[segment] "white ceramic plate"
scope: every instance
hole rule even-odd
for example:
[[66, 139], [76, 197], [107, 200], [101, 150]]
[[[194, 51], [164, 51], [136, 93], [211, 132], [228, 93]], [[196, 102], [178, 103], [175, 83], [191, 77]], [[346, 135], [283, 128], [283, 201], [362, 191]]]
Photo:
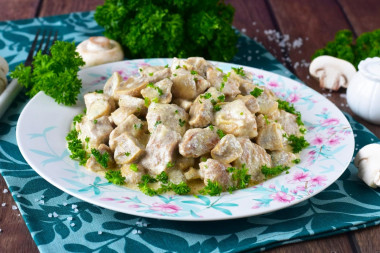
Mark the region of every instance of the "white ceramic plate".
[[[166, 195], [150, 197], [136, 191], [110, 184], [106, 179], [80, 166], [69, 158], [65, 138], [69, 130], [73, 117], [82, 112], [84, 107], [82, 97], [76, 107], [68, 107], [59, 105], [43, 93], [38, 93], [26, 106], [19, 117], [16, 134], [19, 147], [26, 160], [37, 173], [49, 182], [60, 189], [78, 198], [93, 204], [117, 211], [134, 215], [162, 219], [195, 221], [204, 220], [219, 220], [237, 218], [257, 215], [285, 208], [305, 200], [321, 191], [337, 180], [347, 167], [351, 160], [354, 148], [354, 139], [351, 127], [346, 119], [337, 107], [320, 94], [302, 84], [287, 78], [265, 71], [248, 67], [225, 63], [213, 62], [225, 72], [231, 71], [231, 67], [243, 67], [254, 74], [254, 82], [269, 87], [280, 97], [294, 103], [296, 107], [302, 114], [303, 120], [308, 130], [306, 137], [311, 145], [301, 153], [301, 163], [291, 168], [288, 174], [283, 173], [277, 177], [256, 186], [242, 190], [236, 191], [232, 194], [225, 193], [218, 197], [202, 196], [174, 196]], [[171, 59], [145, 59], [119, 62], [98, 66], [80, 71], [79, 75], [83, 82], [82, 94], [102, 88], [105, 82], [114, 71], [118, 71], [124, 78], [138, 74], [138, 68], [143, 65], [159, 65], [163, 66], [171, 63]]]

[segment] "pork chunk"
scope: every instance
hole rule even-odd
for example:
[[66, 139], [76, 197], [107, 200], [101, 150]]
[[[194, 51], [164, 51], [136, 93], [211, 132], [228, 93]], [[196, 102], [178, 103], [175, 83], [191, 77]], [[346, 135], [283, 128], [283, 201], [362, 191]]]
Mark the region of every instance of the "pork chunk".
[[251, 95], [247, 95], [243, 96], [241, 95], [237, 95], [236, 99], [242, 100], [249, 111], [253, 114], [257, 113], [260, 110], [259, 105], [255, 97]]
[[243, 152], [242, 148], [239, 142], [234, 135], [230, 134], [228, 134], [223, 137], [211, 151], [211, 155], [213, 159], [217, 160], [224, 163], [230, 163], [232, 162], [241, 156]]
[[153, 83], [149, 83], [146, 88], [144, 88], [141, 92], [142, 95], [145, 99], [149, 99], [149, 101], [154, 101], [158, 103], [163, 103], [167, 104], [171, 102], [172, 98], [171, 89], [173, 82], [169, 79], [166, 78], [154, 84]]
[[221, 106], [221, 110], [216, 112], [214, 118], [214, 125], [215, 125], [226, 133], [234, 135], [238, 137], [244, 137], [246, 136], [250, 138], [257, 136], [257, 127], [255, 117], [252, 113], [248, 110], [243, 101], [239, 100], [235, 100], [225, 104]]
[[149, 138], [149, 134], [147, 134], [147, 122], [141, 120], [134, 115], [130, 115], [110, 133], [109, 142], [110, 148], [115, 151], [116, 145], [115, 139], [122, 134], [125, 133], [132, 136], [138, 140], [141, 144], [145, 146]]
[[[137, 184], [140, 182], [141, 182], [142, 175], [146, 174], [144, 169], [141, 165], [135, 164], [134, 165], [130, 164], [123, 164], [120, 169], [122, 176], [126, 177], [125, 178], [125, 182], [131, 184]], [[135, 169], [137, 165], [137, 171], [134, 171], [134, 167]], [[131, 169], [131, 166], [133, 166], [133, 169]]]
[[271, 167], [272, 163], [270, 155], [263, 148], [256, 144], [252, 142], [247, 138], [237, 138], [243, 150], [243, 152], [241, 156], [233, 162], [233, 166], [241, 169], [244, 165], [248, 170], [248, 174], [251, 175], [251, 180], [257, 182], [261, 181], [265, 178], [261, 171], [261, 167], [264, 165]]
[[188, 126], [188, 115], [183, 108], [173, 104], [167, 104], [151, 103], [148, 109], [148, 112], [146, 117], [148, 124], [148, 128], [151, 133], [154, 132], [158, 125], [164, 125], [170, 129], [176, 131], [182, 135], [185, 133]]
[[113, 129], [113, 128], [107, 116], [103, 116], [95, 120], [91, 120], [84, 116], [81, 122], [76, 124], [80, 131], [78, 136], [82, 143], [85, 143], [89, 150], [99, 147], [100, 144], [104, 144], [108, 143], [109, 135]]
[[291, 167], [293, 165], [293, 161], [297, 158], [293, 153], [284, 151], [273, 151], [272, 153], [271, 151], [271, 156], [273, 164], [273, 166], [278, 166], [278, 165]]
[[[108, 153], [109, 157], [108, 163], [107, 164], [107, 168], [111, 168], [115, 165], [115, 162], [113, 158], [113, 153], [110, 148], [106, 145], [101, 143], [97, 149], [101, 155]], [[96, 161], [95, 157], [91, 154], [89, 159], [87, 160], [86, 164], [86, 168], [90, 170], [95, 172], [104, 171], [106, 168], [105, 168], [100, 164]]]
[[220, 92], [213, 87], [211, 87], [203, 94], [199, 95], [193, 103], [193, 105], [191, 106], [189, 114], [190, 114], [190, 119], [189, 124], [193, 127], [205, 127], [210, 124], [213, 120], [214, 109], [213, 108], [215, 103], [219, 101], [222, 95], [224, 100], [224, 94]]
[[173, 82], [172, 90], [171, 90], [174, 97], [188, 100], [192, 100], [202, 93], [208, 88], [210, 87], [210, 83], [201, 76], [197, 74], [193, 74], [190, 71], [183, 68], [177, 68], [173, 73], [171, 79]]
[[166, 78], [169, 78], [171, 73], [170, 69], [166, 67], [160, 66], [141, 66], [139, 69], [141, 77], [141, 78], [145, 79], [148, 83], [150, 82], [155, 83], [160, 81]]
[[88, 118], [88, 119], [93, 120], [98, 118], [102, 116], [108, 116], [113, 111], [115, 107], [115, 103], [113, 99], [109, 96], [105, 94], [94, 92], [90, 93], [88, 93], [84, 95], [84, 99], [87, 110], [86, 114]]
[[166, 170], [168, 162], [173, 162], [174, 158], [175, 152], [181, 139], [181, 135], [177, 132], [169, 128], [160, 123], [152, 134], [146, 147], [146, 154], [141, 161], [141, 163], [147, 170], [150, 174], [157, 175]]
[[144, 152], [144, 148], [142, 144], [140, 144], [138, 140], [132, 136], [126, 133], [122, 133], [122, 134], [115, 138], [114, 141], [114, 145], [116, 145], [114, 153], [114, 158], [117, 164], [124, 164], [131, 163], [137, 160]]
[[208, 62], [202, 57], [191, 57], [186, 60], [186, 64], [191, 66], [193, 71], [195, 71], [204, 78], [208, 77], [207, 76], [207, 70], [210, 68], [214, 68], [212, 64]]
[[207, 79], [210, 83], [212, 87], [214, 87], [224, 93], [228, 98], [232, 98], [236, 97], [236, 95], [240, 94], [239, 85], [238, 81], [229, 77], [222, 72], [216, 69], [210, 68], [207, 71]]
[[118, 72], [114, 72], [110, 78], [109, 78], [104, 86], [103, 90], [104, 94], [105, 94], [111, 97], [114, 97], [115, 92], [120, 86], [121, 81], [122, 83], [122, 78]]
[[230, 186], [233, 186], [232, 176], [227, 170], [227, 168], [232, 166], [230, 164], [226, 164], [216, 160], [212, 159], [208, 159], [206, 162], [202, 162], [199, 164], [200, 168], [199, 172], [201, 179], [205, 180], [204, 181], [204, 184], [207, 185], [209, 180], [212, 182], [217, 182], [222, 186], [223, 190], [227, 190]]
[[214, 131], [209, 128], [194, 128], [188, 130], [183, 137], [182, 141], [179, 145], [179, 150], [180, 154], [186, 157], [192, 157], [194, 158], [202, 156], [202, 155], [210, 152], [215, 146], [219, 141], [219, 137]]
[[115, 90], [113, 97], [116, 101], [117, 100], [119, 99], [121, 95], [127, 95], [135, 97], [141, 97], [141, 90], [145, 88], [149, 82], [148, 80], [142, 77], [130, 77], [126, 80], [121, 82], [120, 83], [119, 87]]
[[187, 100], [179, 98], [177, 98], [172, 101], [172, 102], [177, 105], [184, 109], [186, 112], [190, 112], [189, 111], [193, 103], [192, 101]]
[[273, 122], [268, 123], [270, 124], [265, 124], [258, 134], [256, 141], [259, 145], [265, 149], [273, 151], [277, 150], [281, 150], [285, 147], [284, 143], [285, 143], [284, 136], [285, 132], [282, 129], [280, 124]]
[[277, 120], [281, 125], [282, 126], [284, 131], [289, 135], [300, 135], [298, 123], [297, 125], [297, 116], [293, 114], [287, 112], [283, 110], [280, 110], [280, 115]]
[[278, 102], [276, 101], [277, 99], [274, 93], [269, 89], [264, 87], [260, 87], [260, 89], [263, 89], [263, 91], [260, 96], [257, 97], [257, 101], [259, 105], [260, 109], [259, 112], [263, 114], [270, 114], [278, 108]]

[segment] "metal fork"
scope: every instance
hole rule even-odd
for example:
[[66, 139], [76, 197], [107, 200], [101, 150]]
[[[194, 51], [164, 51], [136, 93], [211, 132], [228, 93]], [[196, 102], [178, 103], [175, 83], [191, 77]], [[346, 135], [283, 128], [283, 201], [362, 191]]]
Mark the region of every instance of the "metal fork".
[[[56, 31], [52, 40], [53, 31], [51, 29], [48, 33], [46, 30], [43, 31], [41, 39], [36, 50], [37, 42], [38, 44], [39, 36], [41, 31], [37, 30], [36, 34], [26, 60], [24, 64], [26, 66], [31, 66], [32, 61], [34, 56], [36, 55], [38, 51], [42, 50], [42, 54], [50, 54], [49, 50], [56, 40], [57, 40], [58, 32]], [[0, 97], [0, 119], [4, 113], [21, 90], [22, 86], [18, 84], [17, 79], [13, 79], [6, 88], [3, 92]], [[33, 70], [33, 65], [32, 68]]]

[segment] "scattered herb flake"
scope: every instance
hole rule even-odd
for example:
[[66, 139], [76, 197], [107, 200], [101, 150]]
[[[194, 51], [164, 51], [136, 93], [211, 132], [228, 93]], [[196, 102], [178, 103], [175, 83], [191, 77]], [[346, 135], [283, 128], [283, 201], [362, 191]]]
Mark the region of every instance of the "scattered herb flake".
[[108, 168], [108, 162], [110, 158], [109, 154], [108, 152], [104, 152], [102, 155], [97, 149], [93, 148], [91, 149], [91, 153], [95, 158], [96, 162], [97, 162], [104, 168]]
[[250, 94], [256, 98], [260, 96], [262, 94], [263, 90], [257, 87], [255, 87], [253, 91], [250, 92]]
[[133, 163], [132, 164], [131, 163], [129, 167], [132, 171], [137, 172], [138, 172], [138, 165]]
[[109, 182], [114, 184], [117, 185], [123, 185], [125, 180], [125, 179], [124, 175], [123, 177], [120, 170], [108, 170], [105, 175], [105, 177]]

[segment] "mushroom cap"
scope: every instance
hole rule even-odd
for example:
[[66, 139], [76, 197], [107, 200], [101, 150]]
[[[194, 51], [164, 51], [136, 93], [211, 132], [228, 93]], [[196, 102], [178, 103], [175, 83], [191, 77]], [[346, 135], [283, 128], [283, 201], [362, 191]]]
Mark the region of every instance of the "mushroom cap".
[[359, 150], [359, 151], [355, 158], [354, 163], [358, 170], [358, 177], [364, 181], [368, 186], [375, 188], [380, 186], [380, 144], [373, 143], [366, 146]]
[[312, 61], [309, 67], [309, 71], [312, 76], [319, 79], [321, 88], [329, 89], [333, 90], [337, 90], [341, 87], [347, 88], [349, 81], [353, 76], [356, 72], [355, 68], [350, 62], [331, 56], [324, 55], [316, 58]]
[[[380, 159], [380, 144], [374, 143], [373, 143], [365, 146], [359, 150], [354, 160], [354, 163], [356, 167], [359, 167], [360, 162], [364, 159], [368, 159], [371, 157], [379, 157]], [[379, 170], [380, 168], [380, 163], [379, 165]]]
[[86, 63], [83, 67], [84, 68], [98, 65], [111, 62], [119, 61], [124, 59], [124, 54], [121, 47], [119, 43], [115, 41], [102, 36], [98, 36], [96, 37], [92, 37], [82, 42], [77, 46], [76, 50], [80, 55]]

